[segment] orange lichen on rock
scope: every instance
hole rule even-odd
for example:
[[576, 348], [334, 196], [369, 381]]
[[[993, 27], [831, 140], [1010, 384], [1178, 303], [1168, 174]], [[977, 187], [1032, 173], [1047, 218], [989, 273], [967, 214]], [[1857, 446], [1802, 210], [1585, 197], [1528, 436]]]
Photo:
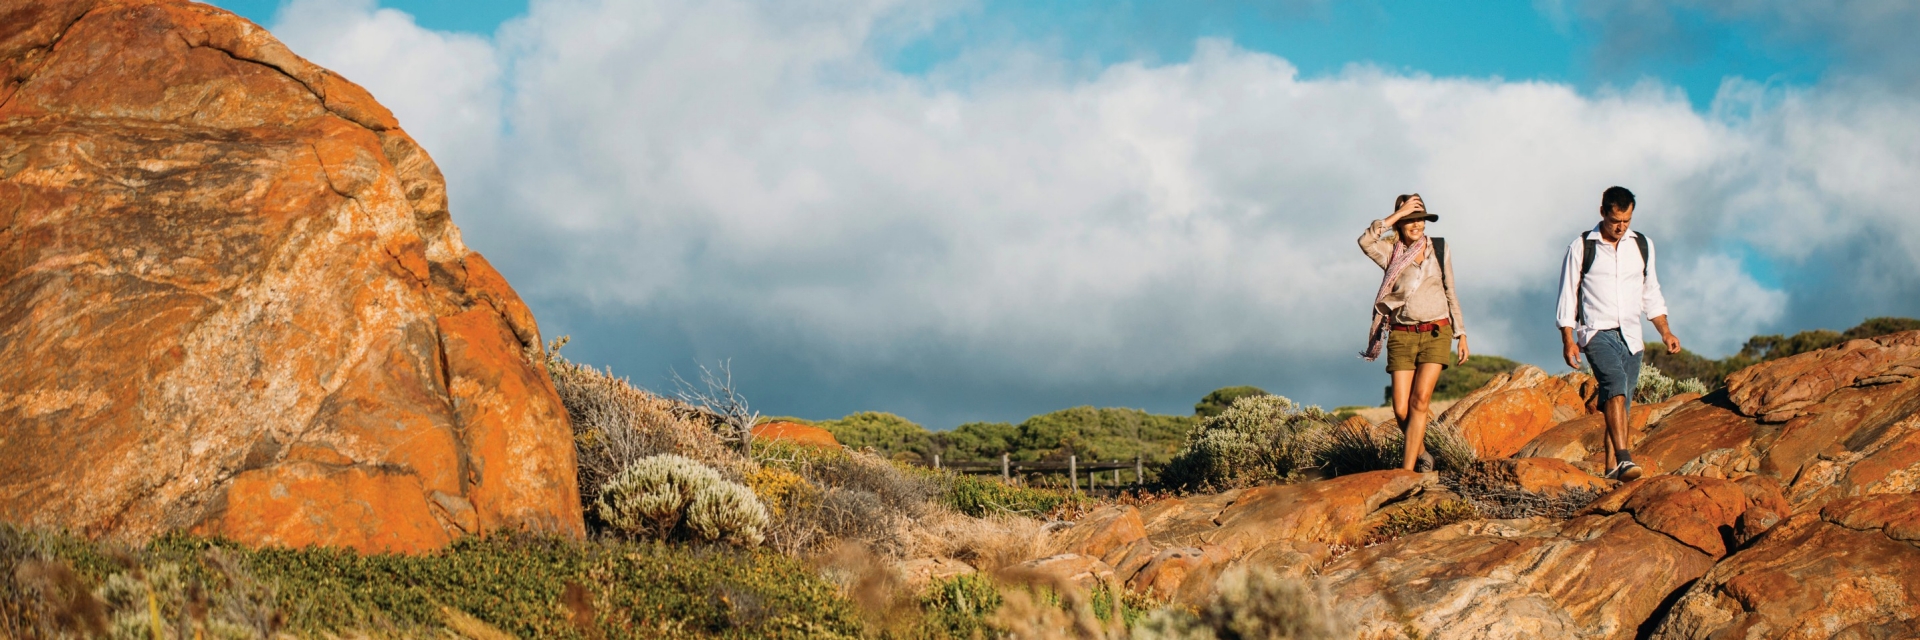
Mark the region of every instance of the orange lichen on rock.
[[437, 548], [457, 536], [507, 528], [583, 535], [567, 419], [542, 363], [538, 330], [526, 306], [482, 258], [465, 247], [447, 212], [444, 181], [430, 158], [365, 90], [296, 56], [257, 25], [212, 6], [180, 0], [0, 1], [0, 157], [9, 158], [0, 175], [0, 299], [0, 356], [21, 364], [0, 372], [0, 520], [136, 539], [185, 528], [255, 544], [331, 544], [374, 550], [416, 551]]

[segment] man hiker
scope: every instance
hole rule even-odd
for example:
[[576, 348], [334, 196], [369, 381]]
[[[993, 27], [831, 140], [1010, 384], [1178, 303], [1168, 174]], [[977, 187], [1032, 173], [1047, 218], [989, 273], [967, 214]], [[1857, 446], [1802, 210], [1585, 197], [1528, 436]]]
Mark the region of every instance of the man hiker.
[[1669, 329], [1666, 304], [1657, 279], [1655, 247], [1650, 239], [1629, 229], [1636, 205], [1631, 191], [1615, 185], [1603, 192], [1600, 223], [1571, 242], [1563, 267], [1557, 307], [1557, 321], [1563, 340], [1563, 354], [1568, 366], [1578, 369], [1583, 351], [1598, 383], [1598, 397], [1605, 421], [1605, 448], [1611, 454], [1607, 479], [1632, 480], [1641, 477], [1643, 470], [1632, 461], [1628, 431], [1632, 397], [1637, 385], [1643, 347], [1641, 317], [1650, 318], [1670, 354], [1680, 351], [1680, 341]]

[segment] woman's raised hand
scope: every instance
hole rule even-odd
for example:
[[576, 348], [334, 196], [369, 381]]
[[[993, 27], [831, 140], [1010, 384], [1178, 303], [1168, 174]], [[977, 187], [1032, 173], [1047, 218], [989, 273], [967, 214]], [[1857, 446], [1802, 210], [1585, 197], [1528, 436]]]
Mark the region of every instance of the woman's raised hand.
[[1390, 223], [1412, 214], [1425, 212], [1424, 204], [1420, 196], [1414, 195], [1406, 200], [1388, 219], [1389, 224]]

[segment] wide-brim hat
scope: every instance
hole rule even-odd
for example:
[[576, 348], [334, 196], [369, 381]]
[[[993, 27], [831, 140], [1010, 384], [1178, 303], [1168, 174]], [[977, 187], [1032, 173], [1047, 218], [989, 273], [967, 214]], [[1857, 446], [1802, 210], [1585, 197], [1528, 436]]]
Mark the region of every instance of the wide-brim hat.
[[1435, 222], [1439, 220], [1439, 216], [1430, 212], [1423, 211], [1422, 213], [1411, 215], [1400, 219], [1396, 224], [1400, 222], [1424, 221], [1431, 222]]

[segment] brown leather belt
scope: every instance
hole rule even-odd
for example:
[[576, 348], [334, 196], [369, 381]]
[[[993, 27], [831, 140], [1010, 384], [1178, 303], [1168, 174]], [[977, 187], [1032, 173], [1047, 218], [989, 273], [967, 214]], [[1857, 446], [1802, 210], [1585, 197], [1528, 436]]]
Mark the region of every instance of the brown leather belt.
[[1450, 319], [1443, 318], [1432, 322], [1411, 325], [1391, 324], [1390, 329], [1394, 331], [1419, 332], [1426, 332], [1435, 331], [1450, 324]]

